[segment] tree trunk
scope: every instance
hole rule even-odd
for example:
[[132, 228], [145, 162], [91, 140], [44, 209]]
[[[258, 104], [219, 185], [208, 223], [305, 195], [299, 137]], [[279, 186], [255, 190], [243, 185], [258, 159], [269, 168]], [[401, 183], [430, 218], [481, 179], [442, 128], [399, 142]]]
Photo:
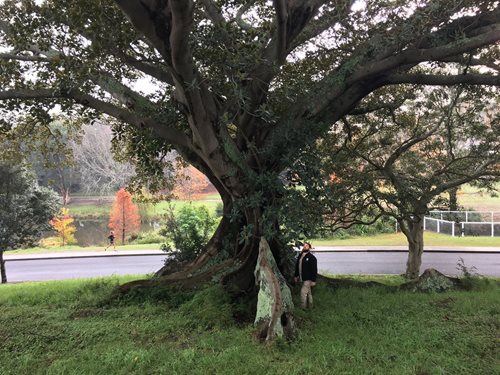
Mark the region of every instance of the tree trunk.
[[457, 198], [458, 188], [453, 188], [449, 190], [448, 189], [449, 199], [449, 210], [452, 211], [457, 211], [458, 209], [458, 203]]
[[422, 261], [422, 256], [424, 248], [423, 229], [423, 222], [424, 218], [423, 215], [418, 215], [410, 220], [400, 220], [400, 226], [408, 241], [409, 249], [405, 275], [409, 279], [414, 279], [418, 278]]
[[[202, 253], [192, 262], [176, 268], [168, 265], [162, 268], [157, 274], [163, 282], [175, 283], [189, 287], [190, 286], [196, 287], [200, 283], [216, 280], [220, 281], [233, 296], [257, 294], [254, 273], [259, 252], [259, 243], [261, 236], [261, 213], [259, 208], [247, 209], [244, 214], [244, 220], [240, 222], [232, 222], [229, 216], [233, 204], [229, 201], [224, 201], [224, 215], [213, 236]], [[284, 257], [284, 249], [273, 249], [273, 254], [279, 270], [284, 270], [287, 278], [294, 276], [287, 273], [290, 268], [285, 266]], [[244, 226], [252, 229], [247, 238], [242, 244], [237, 238]], [[231, 248], [230, 257], [225, 259], [218, 259], [224, 246]], [[144, 285], [143, 280], [122, 285], [122, 289], [127, 290], [131, 287]], [[278, 241], [272, 241], [273, 248], [279, 246]]]
[[125, 235], [126, 229], [125, 230], [126, 221], [125, 223], [126, 218], [125, 211], [125, 201], [123, 201], [122, 204], [122, 234], [121, 238], [122, 242], [122, 245], [125, 245]]
[[[221, 282], [236, 303], [248, 305], [247, 311], [237, 318], [246, 321], [254, 321], [258, 327], [259, 337], [269, 341], [278, 336], [292, 337], [294, 332], [291, 314], [293, 307], [290, 291], [285, 280], [293, 278], [293, 268], [287, 263], [288, 255], [284, 246], [276, 237], [270, 240], [271, 247], [262, 236], [263, 210], [259, 207], [245, 207], [239, 220], [232, 214], [235, 197], [241, 198], [241, 194], [230, 194], [228, 189], [215, 184], [223, 200], [224, 212], [218, 227], [205, 249], [194, 261], [188, 264], [168, 264], [157, 273], [158, 278], [130, 282], [121, 286], [120, 290], [124, 293], [133, 288], [146, 288], [167, 284], [172, 284], [188, 288], [198, 288], [204, 284], [212, 282]], [[246, 235], [244, 241], [240, 240], [242, 232]], [[273, 228], [276, 232], [279, 227], [276, 222]], [[221, 254], [224, 249], [225, 257]], [[256, 286], [256, 276], [258, 281]]]
[[295, 335], [295, 327], [292, 314], [294, 307], [290, 290], [283, 275], [279, 271], [272, 252], [268, 243], [263, 236], [261, 238], [259, 248], [259, 253], [255, 271], [255, 277], [256, 283], [259, 287], [257, 306], [257, 310], [254, 324], [257, 326], [257, 337], [266, 341], [272, 341], [277, 337], [284, 337], [288, 339], [293, 339]]
[[63, 189], [62, 192], [63, 206], [66, 207], [70, 202], [70, 193], [69, 189]]
[[3, 251], [0, 251], [0, 267], [1, 283], [7, 283], [7, 278], [5, 266], [5, 261], [3, 257]]

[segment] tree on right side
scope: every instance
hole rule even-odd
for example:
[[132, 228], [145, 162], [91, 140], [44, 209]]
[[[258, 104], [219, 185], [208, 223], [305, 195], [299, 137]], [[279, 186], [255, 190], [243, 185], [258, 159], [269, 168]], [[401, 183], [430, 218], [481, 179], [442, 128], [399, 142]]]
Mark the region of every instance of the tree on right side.
[[[314, 202], [308, 205], [321, 215], [320, 225], [332, 225], [337, 227], [361, 222], [368, 217], [374, 220], [383, 215], [394, 216], [408, 241], [409, 253], [405, 272], [408, 279], [418, 278], [424, 249], [423, 226], [425, 214], [431, 209], [448, 207], [445, 193], [468, 182], [481, 182], [483, 187], [493, 187], [500, 177], [500, 128], [497, 91], [493, 90], [474, 88], [457, 87], [444, 89], [428, 89], [417, 95], [394, 91], [381, 92], [373, 111], [344, 118], [343, 127], [335, 129], [309, 152], [310, 158], [303, 168], [297, 168], [306, 188], [303, 193]], [[305, 173], [317, 173], [314, 184]], [[334, 181], [328, 178], [334, 173], [336, 177]], [[399, 103], [396, 107], [386, 103]]]
[[126, 236], [136, 233], [140, 230], [140, 217], [137, 205], [132, 200], [131, 194], [123, 188], [117, 192], [112, 207], [108, 227], [116, 232], [120, 235], [122, 244], [125, 244]]

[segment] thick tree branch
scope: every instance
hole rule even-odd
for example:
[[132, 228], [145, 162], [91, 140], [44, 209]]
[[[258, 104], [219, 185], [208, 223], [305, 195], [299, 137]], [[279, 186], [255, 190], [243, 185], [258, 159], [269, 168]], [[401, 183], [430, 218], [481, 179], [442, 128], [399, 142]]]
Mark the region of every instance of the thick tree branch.
[[274, 5], [276, 13], [272, 37], [261, 53], [261, 63], [257, 64], [249, 74], [248, 84], [244, 83], [243, 86], [248, 103], [244, 112], [240, 113], [238, 120], [238, 142], [241, 146], [245, 139], [252, 139], [256, 132], [256, 126], [254, 114], [256, 110], [266, 99], [271, 81], [274, 79], [279, 72], [279, 68], [286, 62], [286, 58], [289, 51], [289, 46], [316, 14], [324, 0], [311, 0], [299, 2], [284, 0], [275, 0]]
[[195, 84], [194, 80], [195, 76], [195, 69], [189, 44], [189, 35], [191, 31], [194, 6], [192, 0], [170, 0], [172, 16], [172, 25], [169, 38], [171, 47], [172, 65], [176, 74], [180, 75], [181, 83], [183, 85], [190, 85]]
[[492, 60], [484, 58], [474, 58], [471, 56], [460, 55], [455, 57], [449, 57], [436, 60], [434, 61], [449, 63], [456, 63], [465, 66], [483, 66], [496, 71], [500, 73], [500, 65], [497, 64]]
[[25, 55], [21, 55], [12, 53], [0, 53], [0, 59], [3, 60], [14, 60], [21, 61], [42, 62], [49, 62], [53, 60], [51, 59], [46, 57], [34, 55], [29, 56]]
[[252, 4], [252, 2], [248, 1], [247, 3], [243, 5], [239, 8], [235, 17], [234, 20], [238, 26], [244, 30], [249, 30], [253, 27], [242, 19], [243, 15], [249, 10]]
[[203, 4], [205, 9], [205, 13], [206, 13], [208, 17], [214, 24], [222, 26], [226, 24], [226, 21], [223, 16], [220, 10], [217, 6], [213, 0], [200, 0]]
[[156, 0], [114, 0], [117, 4], [127, 16], [135, 28], [145, 36], [155, 47], [165, 59], [168, 64], [170, 64], [170, 45], [171, 11], [168, 2], [164, 2]]
[[448, 75], [407, 73], [408, 74], [399, 74], [389, 74], [386, 78], [387, 84], [401, 84], [405, 83], [412, 84], [420, 84], [442, 86], [447, 86], [461, 84], [488, 85], [500, 86], [500, 75], [474, 74]]
[[496, 43], [500, 40], [500, 24], [490, 26], [486, 27], [487, 31], [477, 36], [470, 38], [453, 42], [437, 47], [425, 49], [408, 49], [396, 55], [377, 61], [364, 64], [354, 71], [346, 80], [346, 84], [349, 85], [355, 82], [381, 73], [390, 71], [407, 64], [417, 64], [424, 61], [430, 61], [448, 57]]
[[[353, 0], [341, 0], [335, 2], [335, 5], [334, 9], [328, 11], [321, 15], [315, 20], [308, 24], [290, 45], [290, 51], [315, 38], [325, 31], [334, 26], [336, 22], [343, 23], [348, 17]], [[323, 1], [323, 3], [327, 3], [327, 1]]]
[[349, 115], [361, 115], [381, 110], [386, 109], [391, 111], [395, 110], [403, 105], [406, 99], [402, 98], [403, 99], [393, 102], [381, 103], [377, 103], [369, 105], [354, 108], [354, 109], [349, 112]]
[[276, 20], [275, 53], [274, 60], [281, 63], [286, 56], [287, 34], [287, 20], [289, 15], [288, 12], [288, 1], [284, 0], [273, 0], [274, 5], [276, 14]]
[[[372, 44], [380, 44], [383, 39], [383, 35], [375, 34], [360, 50], [364, 53], [351, 55], [339, 68], [320, 82], [316, 91], [322, 93], [317, 99], [312, 101], [314, 105], [309, 105], [308, 116], [315, 115], [323, 111], [333, 102], [338, 100], [340, 96], [344, 96], [347, 89], [357, 82], [367, 84], [371, 81], [378, 81], [379, 85], [372, 85], [375, 89], [385, 84], [380, 79], [384, 74], [388, 75], [397, 72], [399, 68], [406, 71], [421, 62], [438, 60], [469, 52], [482, 47], [496, 43], [500, 38], [500, 26], [498, 22], [498, 12], [490, 12], [490, 13], [469, 17], [455, 21], [421, 39], [401, 52], [397, 53], [401, 45], [389, 45], [374, 56], [370, 56], [369, 60], [364, 62], [372, 48], [367, 48]], [[330, 82], [336, 82], [335, 86], [327, 92], [325, 86]], [[465, 35], [462, 39], [456, 40], [456, 34]], [[440, 45], [432, 44], [439, 41]], [[416, 12], [415, 17], [422, 12]], [[408, 23], [413, 22], [409, 18]], [[353, 70], [352, 65], [357, 67]]]
[[119, 57], [125, 62], [131, 66], [144, 73], [158, 80], [158, 81], [166, 83], [170, 85], [174, 85], [171, 73], [165, 69], [162, 69], [160, 64], [152, 64], [138, 60], [135, 58], [126, 54], [120, 54]]
[[145, 110], [153, 114], [157, 109], [156, 104], [152, 102], [137, 92], [133, 90], [110, 75], [104, 72], [100, 72], [100, 76], [92, 77], [93, 82], [111, 95], [129, 110], [133, 110], [139, 113]]
[[0, 100], [9, 100], [18, 99], [22, 100], [39, 99], [56, 99], [65, 98], [73, 100], [77, 103], [85, 107], [91, 108], [111, 116], [119, 120], [139, 128], [147, 127], [151, 129], [159, 136], [167, 142], [187, 148], [190, 148], [190, 142], [188, 137], [183, 133], [176, 129], [168, 127], [149, 118], [141, 116], [112, 104], [98, 99], [90, 95], [81, 92], [75, 89], [70, 89], [66, 91], [61, 91], [57, 89], [39, 89], [35, 90], [25, 89], [18, 89], [16, 90], [0, 91]]

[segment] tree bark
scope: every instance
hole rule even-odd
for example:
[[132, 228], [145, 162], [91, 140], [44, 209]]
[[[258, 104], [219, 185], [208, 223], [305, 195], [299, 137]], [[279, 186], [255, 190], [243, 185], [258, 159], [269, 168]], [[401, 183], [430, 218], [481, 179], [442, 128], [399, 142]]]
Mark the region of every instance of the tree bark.
[[458, 188], [455, 187], [448, 190], [449, 198], [449, 210], [452, 211], [457, 211], [458, 209], [458, 203], [457, 198]]
[[400, 226], [408, 241], [409, 249], [405, 275], [409, 279], [414, 279], [418, 278], [422, 261], [422, 256], [424, 248], [423, 225], [424, 215], [417, 215], [410, 219], [404, 219], [400, 221]]
[[283, 275], [279, 271], [272, 252], [268, 243], [263, 236], [261, 237], [259, 247], [259, 253], [255, 271], [255, 277], [256, 283], [259, 287], [256, 317], [254, 323], [257, 327], [257, 337], [266, 341], [272, 341], [277, 337], [284, 337], [288, 339], [293, 339], [295, 335], [295, 327], [292, 314], [294, 307], [290, 290]]
[[3, 251], [0, 251], [0, 267], [1, 283], [7, 283], [7, 278], [5, 266], [5, 261], [3, 257]]

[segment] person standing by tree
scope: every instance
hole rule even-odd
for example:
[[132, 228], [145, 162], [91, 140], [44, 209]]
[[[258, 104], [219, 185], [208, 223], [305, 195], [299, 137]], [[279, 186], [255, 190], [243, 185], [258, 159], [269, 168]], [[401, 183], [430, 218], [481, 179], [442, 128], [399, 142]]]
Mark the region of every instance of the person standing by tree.
[[113, 246], [113, 249], [116, 250], [115, 239], [114, 231], [110, 231], [110, 233], [108, 237], [109, 244], [108, 245], [105, 249], [105, 251], [111, 246]]
[[297, 259], [295, 270], [295, 282], [301, 281], [303, 282], [300, 294], [301, 296], [301, 300], [302, 308], [312, 308], [313, 303], [312, 292], [312, 287], [316, 286], [317, 272], [317, 259], [310, 251], [312, 248], [311, 243], [305, 242], [300, 255]]

